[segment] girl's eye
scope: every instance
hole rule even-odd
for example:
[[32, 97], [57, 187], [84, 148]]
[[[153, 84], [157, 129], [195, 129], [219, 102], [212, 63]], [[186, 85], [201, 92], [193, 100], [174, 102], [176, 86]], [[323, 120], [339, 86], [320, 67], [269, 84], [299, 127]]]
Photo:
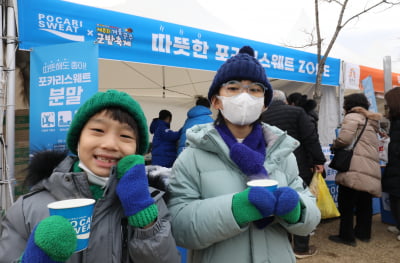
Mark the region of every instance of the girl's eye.
[[96, 128], [92, 128], [91, 130], [95, 132], [103, 133], [102, 132], [104, 131], [102, 129]]
[[240, 89], [237, 87], [227, 87], [228, 90], [233, 91], [237, 91]]

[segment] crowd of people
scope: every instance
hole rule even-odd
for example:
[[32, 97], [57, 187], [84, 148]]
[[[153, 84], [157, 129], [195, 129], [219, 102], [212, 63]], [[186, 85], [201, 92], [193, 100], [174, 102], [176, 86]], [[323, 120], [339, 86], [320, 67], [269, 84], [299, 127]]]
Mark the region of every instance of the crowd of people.
[[[165, 109], [160, 110], [158, 118], [154, 118], [149, 129], [143, 110], [137, 101], [126, 93], [114, 90], [97, 93], [82, 105], [73, 117], [66, 139], [69, 153], [47, 151], [36, 153], [31, 160], [26, 183], [31, 192], [22, 196], [10, 207], [2, 220], [0, 243], [0, 262], [153, 262], [181, 262], [180, 248], [188, 249], [187, 262], [195, 263], [232, 262], [289, 262], [315, 255], [318, 250], [316, 244], [310, 244], [310, 236], [320, 223], [321, 215], [314, 195], [308, 190], [314, 173], [324, 173], [325, 158], [319, 141], [317, 103], [301, 93], [286, 94], [279, 90], [273, 90], [263, 67], [254, 56], [254, 50], [247, 45], [218, 68], [206, 98], [199, 96], [194, 107], [189, 110], [183, 127], [177, 131], [171, 130], [172, 113]], [[381, 114], [369, 111], [369, 102], [365, 95], [360, 93], [345, 96], [343, 106], [345, 113], [339, 134], [332, 144], [332, 149], [351, 147], [358, 135], [362, 134], [356, 146], [349, 170], [336, 174], [336, 182], [339, 186], [338, 207], [341, 215], [338, 234], [329, 236], [329, 241], [355, 247], [358, 241], [369, 242], [371, 238], [372, 216], [372, 198], [381, 196], [382, 191], [389, 193], [391, 210], [397, 225], [387, 228], [400, 238], [400, 86], [385, 93], [390, 129], [387, 135], [380, 130]], [[76, 198], [93, 198], [95, 202], [88, 248], [74, 253], [77, 240], [71, 224], [63, 217], [50, 215], [47, 206], [50, 202]], [[151, 165], [168, 168], [168, 178], [160, 183], [149, 179], [143, 155], [149, 151], [149, 130], [153, 137], [151, 145]], [[381, 177], [378, 151], [378, 135], [390, 137], [386, 167]], [[246, 185], [250, 180], [273, 179], [278, 183], [277, 189]], [[217, 113], [214, 119], [211, 108]]]

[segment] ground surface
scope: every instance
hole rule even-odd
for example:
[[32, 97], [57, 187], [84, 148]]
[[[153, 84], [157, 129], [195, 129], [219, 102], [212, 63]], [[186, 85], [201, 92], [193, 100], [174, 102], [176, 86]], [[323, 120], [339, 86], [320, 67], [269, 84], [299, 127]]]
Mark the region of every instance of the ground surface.
[[316, 245], [318, 248], [318, 254], [312, 257], [298, 260], [297, 263], [325, 263], [329, 262], [352, 263], [359, 263], [363, 262], [372, 263], [400, 263], [400, 241], [397, 242], [396, 235], [387, 231], [387, 224], [382, 223], [380, 214], [373, 215], [372, 238], [369, 243], [358, 241], [356, 247], [338, 244], [333, 242], [328, 239], [328, 235], [335, 235], [338, 233], [339, 219], [337, 219], [326, 221], [322, 221], [315, 233], [311, 238], [310, 243]]

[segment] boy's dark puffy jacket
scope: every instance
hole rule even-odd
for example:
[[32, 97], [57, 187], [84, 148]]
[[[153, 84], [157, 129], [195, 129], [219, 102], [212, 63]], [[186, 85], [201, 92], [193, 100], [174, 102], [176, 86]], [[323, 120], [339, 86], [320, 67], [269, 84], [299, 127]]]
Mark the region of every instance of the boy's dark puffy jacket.
[[[157, 205], [160, 214], [154, 225], [147, 229], [134, 228], [128, 224], [122, 207], [116, 192], [118, 180], [116, 176], [116, 169], [113, 169], [103, 195], [96, 203], [92, 221], [90, 239], [88, 249], [74, 254], [66, 263], [113, 262], [180, 262], [180, 257], [171, 233], [170, 216], [163, 198], [163, 191], [150, 187], [150, 192]], [[72, 157], [66, 157], [55, 169], [49, 177], [41, 180], [32, 187], [31, 192], [19, 198], [13, 206], [8, 209], [7, 214], [2, 223], [2, 235], [0, 241], [0, 263], [17, 262], [24, 250], [28, 239], [34, 227], [43, 219], [49, 216], [47, 204], [54, 201], [76, 198], [92, 198], [87, 176], [84, 172], [71, 172], [72, 167], [77, 159]]]

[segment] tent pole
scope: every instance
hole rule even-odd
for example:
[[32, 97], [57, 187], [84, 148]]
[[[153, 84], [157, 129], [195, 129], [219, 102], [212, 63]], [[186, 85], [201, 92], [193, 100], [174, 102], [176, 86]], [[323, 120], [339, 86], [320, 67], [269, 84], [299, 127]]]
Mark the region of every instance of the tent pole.
[[385, 93], [389, 91], [392, 88], [393, 84], [392, 79], [391, 60], [391, 56], [385, 56], [383, 59], [384, 78], [384, 91]]
[[162, 82], [163, 88], [162, 86], [163, 90], [163, 93], [162, 98], [165, 98], [165, 89], [166, 91], [165, 82], [165, 66], [162, 66], [162, 80], [163, 84]]
[[[4, 63], [3, 65], [4, 58], [3, 35], [4, 29], [3, 18], [4, 2], [1, 2], [0, 9], [0, 20], [1, 36], [2, 38], [0, 42], [0, 51], [1, 49], [0, 56], [0, 123], [4, 123], [5, 99], [5, 87], [3, 77]], [[5, 150], [3, 131], [3, 125], [0, 125], [0, 201], [1, 199], [0, 206], [0, 211], [4, 211], [8, 206], [7, 184], [6, 183], [4, 164], [4, 156]]]
[[15, 176], [14, 172], [15, 146], [15, 67], [16, 43], [15, 12], [13, 2], [9, 0], [7, 8], [7, 26], [6, 49], [6, 59], [7, 81], [6, 79], [7, 87], [7, 95], [6, 118], [6, 172], [10, 197], [10, 203], [12, 204], [14, 201], [14, 196]]

